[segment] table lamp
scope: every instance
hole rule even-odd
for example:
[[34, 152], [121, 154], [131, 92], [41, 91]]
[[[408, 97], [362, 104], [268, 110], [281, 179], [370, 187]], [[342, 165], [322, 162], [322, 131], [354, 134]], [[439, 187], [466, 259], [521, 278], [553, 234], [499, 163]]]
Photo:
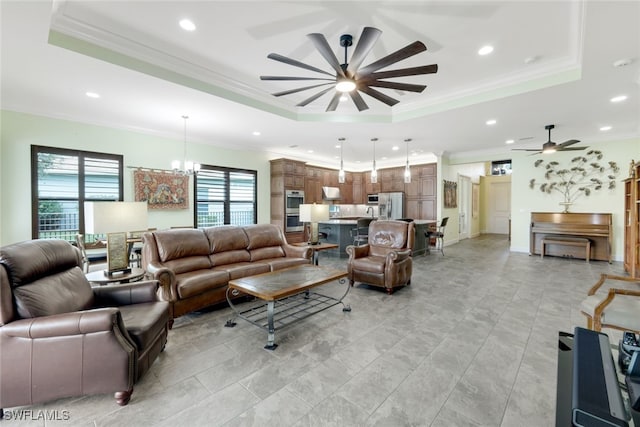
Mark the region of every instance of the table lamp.
[[129, 264], [129, 246], [127, 240], [127, 231], [146, 229], [148, 223], [147, 202], [132, 202], [111, 201], [107, 202], [85, 202], [85, 234], [107, 234], [107, 262], [108, 268], [103, 273], [109, 277], [118, 272], [127, 273], [131, 271]]
[[310, 223], [310, 231], [308, 243], [311, 244], [318, 244], [318, 222], [323, 221], [327, 221], [329, 218], [329, 205], [321, 204], [312, 204], [300, 204], [300, 221]]

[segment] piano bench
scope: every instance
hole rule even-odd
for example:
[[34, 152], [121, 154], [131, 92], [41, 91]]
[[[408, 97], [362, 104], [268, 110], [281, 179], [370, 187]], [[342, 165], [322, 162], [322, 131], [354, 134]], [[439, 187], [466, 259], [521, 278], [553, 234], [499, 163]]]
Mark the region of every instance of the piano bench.
[[590, 259], [591, 245], [591, 241], [586, 238], [579, 237], [557, 236], [545, 236], [541, 241], [541, 257], [543, 258], [545, 254], [546, 245], [550, 244], [554, 244], [568, 246], [576, 246], [585, 248], [585, 258], [588, 263]]

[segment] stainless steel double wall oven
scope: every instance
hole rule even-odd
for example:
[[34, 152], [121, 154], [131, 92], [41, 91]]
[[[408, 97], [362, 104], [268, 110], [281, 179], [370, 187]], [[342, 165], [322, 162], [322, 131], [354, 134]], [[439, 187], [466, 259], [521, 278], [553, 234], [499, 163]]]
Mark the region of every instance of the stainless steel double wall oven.
[[285, 232], [292, 232], [303, 231], [303, 224], [300, 220], [300, 207], [304, 202], [304, 191], [298, 190], [285, 190], [285, 207], [286, 223]]

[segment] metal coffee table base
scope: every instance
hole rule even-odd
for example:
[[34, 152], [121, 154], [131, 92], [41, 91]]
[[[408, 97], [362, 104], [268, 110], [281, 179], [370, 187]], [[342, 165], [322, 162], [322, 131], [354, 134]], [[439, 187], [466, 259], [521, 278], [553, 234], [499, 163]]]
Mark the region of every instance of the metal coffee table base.
[[273, 351], [278, 346], [275, 342], [275, 331], [283, 327], [339, 304], [343, 305], [342, 312], [351, 312], [351, 306], [342, 302], [348, 293], [350, 287], [344, 278], [337, 281], [342, 284], [346, 284], [346, 291], [339, 299], [308, 290], [291, 296], [275, 300], [254, 302], [250, 307], [241, 311], [232, 302], [230, 295], [231, 289], [227, 289], [226, 298], [235, 316], [226, 322], [225, 327], [234, 327], [236, 324], [235, 320], [239, 317], [267, 331], [267, 344], [264, 348]]

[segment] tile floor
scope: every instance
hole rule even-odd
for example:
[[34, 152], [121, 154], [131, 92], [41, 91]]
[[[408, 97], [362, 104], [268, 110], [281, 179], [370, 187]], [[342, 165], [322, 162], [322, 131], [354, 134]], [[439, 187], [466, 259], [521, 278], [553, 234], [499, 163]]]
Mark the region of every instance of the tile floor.
[[[277, 350], [265, 351], [266, 333], [240, 319], [236, 328], [223, 327], [231, 311], [227, 308], [188, 315], [177, 320], [165, 351], [138, 385], [128, 406], [118, 407], [110, 394], [66, 399], [27, 408], [33, 410], [68, 411], [69, 421], [31, 421], [23, 425], [132, 426], [373, 426], [551, 426], [555, 424], [556, 361], [557, 333], [587, 324], [577, 308], [589, 287], [597, 281], [601, 272], [624, 274], [621, 263], [533, 257], [520, 253], [510, 253], [506, 236], [486, 235], [446, 247], [444, 257], [439, 252], [415, 259], [412, 285], [391, 295], [362, 285], [354, 287], [345, 300], [354, 310], [345, 314], [339, 305], [276, 333]], [[346, 269], [346, 261], [321, 256], [320, 263]], [[323, 286], [323, 291], [340, 296], [344, 286], [336, 283]], [[4, 420], [5, 426], [23, 423]]]

